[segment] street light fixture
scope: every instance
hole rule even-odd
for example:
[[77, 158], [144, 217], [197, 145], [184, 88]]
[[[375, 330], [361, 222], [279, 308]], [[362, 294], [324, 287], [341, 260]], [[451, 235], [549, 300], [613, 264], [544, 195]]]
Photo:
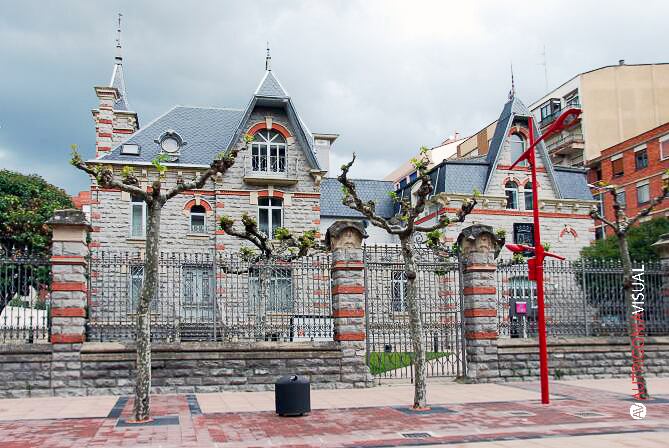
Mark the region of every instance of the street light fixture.
[[538, 185], [536, 177], [536, 156], [534, 150], [538, 143], [555, 133], [571, 128], [579, 123], [582, 110], [575, 108], [569, 108], [558, 117], [546, 130], [541, 136], [535, 140], [534, 135], [534, 122], [533, 117], [528, 117], [529, 139], [530, 147], [511, 165], [510, 170], [514, 169], [520, 162], [527, 160], [531, 170], [533, 198], [534, 247], [517, 244], [509, 244], [505, 246], [513, 252], [532, 252], [535, 257], [528, 259], [528, 280], [536, 280], [537, 289], [538, 321], [540, 360], [541, 400], [543, 404], [549, 404], [548, 366], [544, 298], [543, 262], [546, 256], [553, 257], [564, 260], [564, 257], [545, 251], [541, 243], [538, 198]]

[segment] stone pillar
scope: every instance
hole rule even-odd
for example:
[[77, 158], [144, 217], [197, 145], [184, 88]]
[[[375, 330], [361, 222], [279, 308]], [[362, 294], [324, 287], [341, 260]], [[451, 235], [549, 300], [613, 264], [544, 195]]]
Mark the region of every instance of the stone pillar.
[[496, 264], [495, 260], [501, 248], [501, 244], [490, 226], [477, 224], [463, 229], [457, 240], [460, 248], [463, 266], [463, 279], [465, 339], [467, 370], [467, 376], [476, 381], [496, 381], [499, 377], [499, 371], [497, 347], [498, 329], [496, 283]]
[[366, 387], [372, 385], [372, 377], [366, 362], [366, 333], [364, 267], [362, 244], [362, 240], [368, 236], [361, 223], [354, 221], [336, 221], [326, 232], [326, 243], [332, 252], [332, 266], [331, 270], [332, 286], [332, 313], [334, 321], [334, 339], [339, 342], [343, 353], [341, 379], [342, 387]]
[[86, 259], [88, 252], [86, 241], [89, 225], [82, 211], [74, 209], [56, 211], [53, 217], [47, 222], [53, 229], [51, 266], [52, 270], [51, 299], [51, 342], [53, 346], [52, 371], [52, 387], [56, 394], [83, 394], [81, 387], [81, 371], [80, 352], [82, 344], [85, 340], [86, 309], [87, 299]]

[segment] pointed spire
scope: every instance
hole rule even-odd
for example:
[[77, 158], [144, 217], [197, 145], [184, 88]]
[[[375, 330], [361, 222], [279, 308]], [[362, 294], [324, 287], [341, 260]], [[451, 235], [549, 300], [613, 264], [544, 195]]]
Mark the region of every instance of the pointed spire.
[[269, 42], [267, 42], [266, 57], [266, 65], [265, 67], [266, 71], [271, 71], [271, 58], [270, 51]]
[[513, 65], [511, 61], [511, 89], [509, 93], [509, 100], [513, 99], [515, 96], [515, 85], [514, 78]]
[[116, 50], [115, 62], [110, 83], [110, 87], [114, 87], [118, 90], [119, 96], [114, 105], [114, 110], [129, 110], [129, 106], [127, 101], [122, 62], [121, 45], [121, 22], [122, 14], [118, 12], [117, 25]]
[[115, 56], [116, 63], [121, 64], [122, 62], [122, 54], [121, 49], [122, 51], [121, 42], [121, 24], [122, 14], [118, 12], [118, 24], [117, 28], [116, 49], [116, 58]]

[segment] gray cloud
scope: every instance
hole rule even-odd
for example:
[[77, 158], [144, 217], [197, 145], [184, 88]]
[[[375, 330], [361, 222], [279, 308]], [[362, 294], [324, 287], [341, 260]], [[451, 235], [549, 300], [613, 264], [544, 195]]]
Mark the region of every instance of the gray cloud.
[[470, 134], [495, 119], [509, 91], [509, 64], [513, 59], [518, 95], [529, 104], [546, 90], [541, 53], [546, 45], [550, 86], [555, 86], [579, 72], [625, 59], [631, 63], [667, 61], [664, 31], [669, 4], [661, 1], [644, 2], [644, 8], [630, 8], [628, 1], [532, 2], [520, 6], [502, 2], [390, 1], [294, 1], [214, 2], [149, 1], [82, 2], [3, 1], [0, 19], [0, 56], [2, 71], [0, 86], [0, 166], [27, 172], [35, 172], [72, 192], [86, 187], [87, 179], [68, 165], [69, 143], [78, 143], [86, 155], [93, 155], [94, 130], [90, 109], [97, 105], [92, 86], [109, 82], [113, 60], [116, 11], [124, 13], [124, 58], [129, 101], [145, 124], [174, 104], [244, 107], [263, 74], [265, 41], [271, 42], [274, 69], [312, 131], [340, 133], [332, 166], [337, 167], [355, 151], [360, 155], [356, 176], [381, 177], [422, 145], [435, 145], [455, 131]]

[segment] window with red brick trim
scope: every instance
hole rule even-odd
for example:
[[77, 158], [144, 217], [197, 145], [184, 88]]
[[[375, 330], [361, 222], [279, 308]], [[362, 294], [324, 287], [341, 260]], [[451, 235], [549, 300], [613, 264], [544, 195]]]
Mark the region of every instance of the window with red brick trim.
[[615, 160], [612, 160], [612, 172], [614, 176], [622, 176], [624, 173], [623, 159], [622, 157]]
[[669, 158], [669, 135], [666, 135], [660, 139], [660, 156], [661, 160], [664, 160]]

